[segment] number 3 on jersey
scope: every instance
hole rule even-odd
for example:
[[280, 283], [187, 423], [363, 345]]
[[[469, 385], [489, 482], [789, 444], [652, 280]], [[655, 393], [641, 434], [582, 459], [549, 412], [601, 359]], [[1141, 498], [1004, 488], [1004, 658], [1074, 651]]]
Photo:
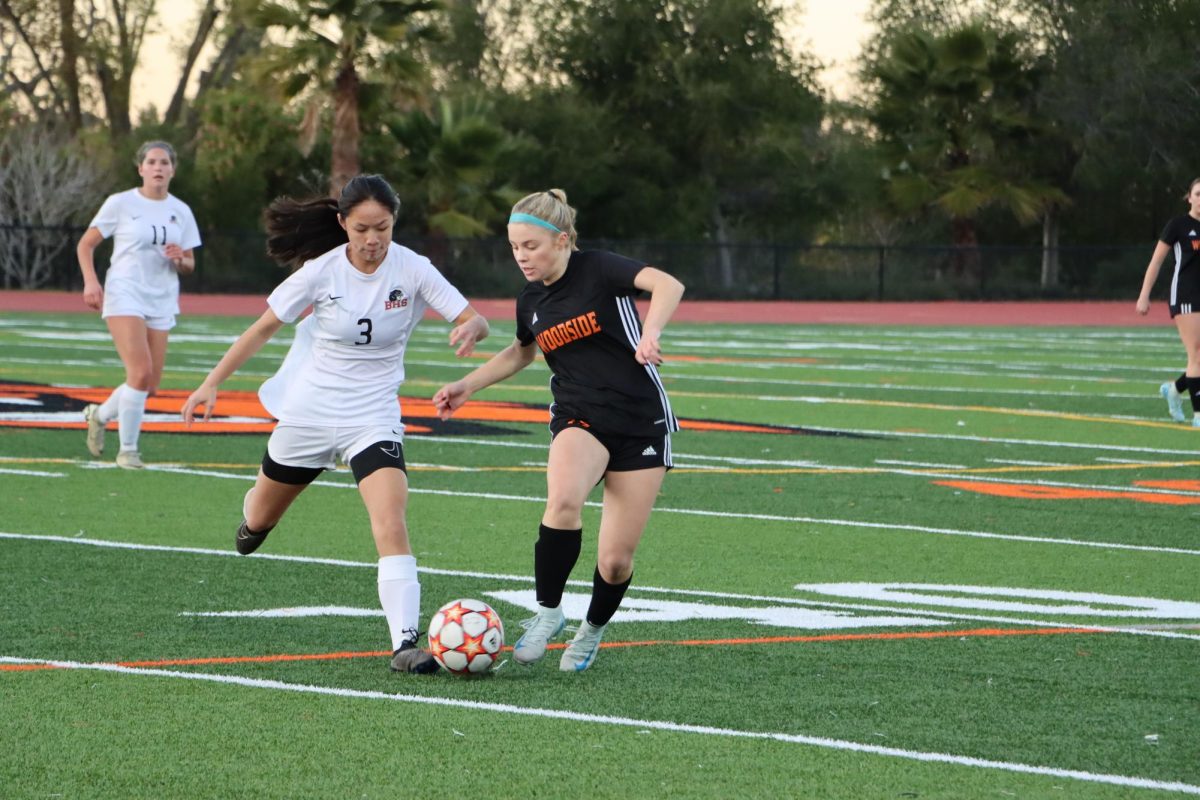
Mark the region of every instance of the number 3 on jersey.
[[357, 324], [362, 325], [364, 329], [359, 333], [363, 341], [355, 341], [354, 345], [365, 345], [370, 344], [372, 337], [372, 322], [370, 318], [362, 318], [357, 321]]

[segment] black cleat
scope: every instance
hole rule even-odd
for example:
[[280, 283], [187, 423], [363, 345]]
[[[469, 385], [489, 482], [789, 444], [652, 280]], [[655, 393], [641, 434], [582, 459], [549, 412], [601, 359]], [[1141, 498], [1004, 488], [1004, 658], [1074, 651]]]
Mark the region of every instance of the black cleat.
[[235, 546], [238, 553], [242, 555], [248, 555], [256, 551], [266, 539], [273, 527], [261, 532], [254, 532], [249, 529], [244, 519], [238, 529], [235, 539]]
[[404, 641], [398, 649], [394, 651], [390, 665], [391, 670], [395, 672], [404, 672], [416, 674], [429, 674], [439, 670], [439, 663], [427, 652], [417, 647], [415, 641]]

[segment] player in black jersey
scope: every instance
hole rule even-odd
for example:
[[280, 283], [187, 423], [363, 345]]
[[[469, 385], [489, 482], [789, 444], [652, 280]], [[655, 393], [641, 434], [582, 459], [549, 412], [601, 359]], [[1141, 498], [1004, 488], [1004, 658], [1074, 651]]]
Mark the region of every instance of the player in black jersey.
[[[561, 604], [564, 587], [581, 551], [583, 506], [592, 488], [602, 480], [605, 486], [591, 601], [586, 617], [560, 659], [562, 671], [583, 671], [593, 662], [605, 627], [616, 611], [632, 578], [634, 556], [666, 471], [672, 466], [670, 433], [679, 428], [656, 368], [662, 361], [659, 338], [682, 297], [684, 285], [664, 271], [610, 252], [577, 250], [574, 212], [561, 189], [528, 195], [515, 205], [507, 228], [515, 260], [529, 282], [517, 299], [517, 338], [484, 365], [438, 391], [432, 399], [442, 419], [447, 419], [477, 391], [507, 378], [530, 364], [539, 348], [552, 372], [551, 443], [547, 467], [547, 502], [535, 548], [535, 576], [539, 614], [523, 623], [526, 631], [513, 648], [516, 662], [529, 665], [544, 656], [548, 641], [564, 629], [565, 619]], [[643, 325], [632, 298], [640, 292], [650, 293], [649, 308]]]
[[1151, 289], [1158, 276], [1160, 268], [1168, 253], [1173, 253], [1175, 262], [1169, 297], [1169, 309], [1187, 353], [1187, 365], [1184, 373], [1174, 381], [1162, 384], [1160, 391], [1167, 402], [1170, 416], [1177, 421], [1184, 422], [1186, 418], [1182, 405], [1182, 394], [1186, 390], [1190, 396], [1193, 412], [1192, 427], [1200, 427], [1200, 177], [1190, 183], [1188, 192], [1183, 198], [1189, 205], [1189, 212], [1168, 222], [1157, 243], [1146, 272], [1135, 310], [1142, 315], [1148, 314]]

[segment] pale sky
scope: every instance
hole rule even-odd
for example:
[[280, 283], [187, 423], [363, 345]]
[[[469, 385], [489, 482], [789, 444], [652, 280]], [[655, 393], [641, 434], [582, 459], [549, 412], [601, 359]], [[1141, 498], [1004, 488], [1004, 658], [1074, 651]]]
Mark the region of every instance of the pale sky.
[[[829, 67], [822, 74], [823, 84], [836, 96], [845, 100], [853, 87], [853, 63], [871, 29], [865, 18], [872, 0], [807, 0], [797, 29], [790, 32], [796, 47], [804, 47]], [[182, 61], [179, 55], [190, 41], [200, 5], [199, 0], [158, 0], [158, 31], [147, 34], [140, 63], [134, 75], [132, 105], [135, 113], [148, 105], [155, 105], [162, 113], [170, 102]], [[789, 0], [781, 0], [782, 6], [793, 5]], [[200, 67], [206, 63], [206, 54], [201, 56]], [[193, 81], [200, 70], [193, 69]]]

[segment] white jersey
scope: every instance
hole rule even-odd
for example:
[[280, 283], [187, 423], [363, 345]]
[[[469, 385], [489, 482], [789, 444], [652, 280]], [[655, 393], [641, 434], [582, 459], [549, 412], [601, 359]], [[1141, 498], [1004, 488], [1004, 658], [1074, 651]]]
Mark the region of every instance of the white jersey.
[[105, 278], [105, 292], [127, 292], [143, 299], [148, 307], [156, 310], [154, 314], [165, 316], [178, 313], [179, 278], [173, 264], [164, 254], [166, 244], [178, 244], [184, 251], [200, 246], [201, 240], [195, 219], [189, 207], [182, 201], [170, 194], [162, 200], [147, 199], [137, 188], [108, 196], [90, 224], [105, 238], [115, 237], [112, 257]]
[[468, 307], [468, 300], [439, 273], [427, 258], [392, 242], [380, 267], [371, 275], [361, 272], [349, 262], [344, 245], [306, 263], [273, 291], [267, 302], [279, 320], [292, 323], [311, 304], [314, 312], [296, 328], [296, 337], [279, 371], [258, 390], [264, 407], [281, 423], [327, 426], [386, 424], [402, 430], [397, 392], [404, 378], [403, 358], [409, 337], [429, 307], [451, 322]]

